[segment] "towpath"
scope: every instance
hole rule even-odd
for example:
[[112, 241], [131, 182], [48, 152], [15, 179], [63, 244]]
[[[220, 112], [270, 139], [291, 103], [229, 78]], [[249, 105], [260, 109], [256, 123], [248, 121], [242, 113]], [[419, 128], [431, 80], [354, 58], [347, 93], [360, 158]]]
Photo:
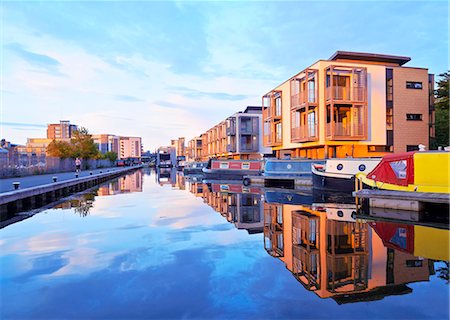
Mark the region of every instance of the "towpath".
[[[0, 179], [0, 194], [6, 192], [14, 190], [13, 186], [13, 182], [20, 182], [20, 189], [23, 189], [51, 183], [53, 182], [53, 177], [57, 177], [58, 182], [67, 180], [75, 178], [75, 172], [66, 172], [62, 173], [57, 173], [41, 175], [36, 175], [4, 179]], [[91, 171], [94, 174], [102, 172], [111, 172], [119, 169], [123, 167], [112, 167], [110, 168], [106, 168], [91, 170], [82, 170], [78, 177], [82, 177], [89, 176]]]

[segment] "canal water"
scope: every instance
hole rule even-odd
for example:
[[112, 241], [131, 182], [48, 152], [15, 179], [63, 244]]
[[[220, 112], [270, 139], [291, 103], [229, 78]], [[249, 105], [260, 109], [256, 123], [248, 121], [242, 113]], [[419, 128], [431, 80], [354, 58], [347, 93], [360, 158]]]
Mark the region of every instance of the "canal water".
[[84, 193], [76, 195], [28, 218], [5, 226], [0, 231], [0, 319], [74, 318], [81, 319], [104, 318], [110, 319], [165, 318], [335, 318], [349, 319], [422, 318], [449, 319], [448, 224], [434, 226], [407, 221], [392, 220], [387, 213], [376, 213], [363, 219], [356, 215], [354, 203], [309, 193], [259, 189], [231, 183], [203, 183], [171, 171], [155, 172], [148, 170], [140, 170]]

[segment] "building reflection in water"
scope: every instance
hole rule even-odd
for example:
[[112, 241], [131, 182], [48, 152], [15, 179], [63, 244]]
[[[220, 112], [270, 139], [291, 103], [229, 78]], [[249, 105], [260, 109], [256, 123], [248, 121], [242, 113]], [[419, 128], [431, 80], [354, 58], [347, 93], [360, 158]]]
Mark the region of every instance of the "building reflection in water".
[[143, 178], [143, 174], [142, 170], [137, 170], [130, 174], [123, 176], [101, 185], [96, 189], [88, 191], [72, 196], [67, 200], [56, 205], [52, 208], [59, 209], [69, 209], [74, 208], [74, 212], [80, 214], [80, 216], [87, 216], [94, 205], [96, 196], [107, 196], [125, 193], [142, 192]]
[[[408, 225], [398, 225], [386, 222], [375, 222], [367, 223], [363, 220], [355, 219], [356, 207], [351, 204], [325, 204], [299, 205], [268, 203], [264, 204], [264, 248], [270, 255], [283, 261], [290, 272], [306, 289], [315, 292], [320, 298], [332, 298], [339, 304], [352, 302], [378, 300], [390, 295], [406, 294], [413, 291], [405, 284], [421, 281], [428, 281], [430, 276], [435, 273], [433, 259], [448, 260], [448, 248], [441, 244], [448, 243], [449, 231], [427, 227]], [[434, 253], [430, 246], [434, 246], [438, 252]], [[430, 239], [436, 241], [433, 245]]]
[[114, 195], [116, 194], [138, 192], [142, 192], [143, 178], [143, 174], [142, 170], [138, 170], [132, 173], [121, 177], [107, 184], [101, 185], [98, 190], [97, 194], [100, 196]]
[[235, 225], [236, 228], [246, 230], [249, 234], [260, 233], [263, 231], [263, 221], [264, 207], [261, 198], [261, 192], [260, 188], [252, 187], [246, 187], [241, 184], [221, 183], [221, 182], [205, 184], [201, 182], [197, 182], [189, 181], [189, 191], [199, 197], [202, 197], [204, 202], [222, 215], [229, 222]]
[[167, 185], [171, 185], [172, 187], [176, 187], [177, 181], [177, 172], [176, 168], [157, 168], [156, 171], [156, 182], [161, 186]]

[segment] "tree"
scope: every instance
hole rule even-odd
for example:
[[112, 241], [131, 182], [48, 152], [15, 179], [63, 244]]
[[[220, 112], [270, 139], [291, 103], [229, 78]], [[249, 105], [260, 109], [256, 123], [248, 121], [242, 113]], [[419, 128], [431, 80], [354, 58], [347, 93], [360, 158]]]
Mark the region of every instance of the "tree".
[[69, 158], [73, 157], [74, 149], [70, 142], [63, 141], [58, 141], [54, 140], [48, 145], [47, 150], [47, 155], [51, 157], [63, 158]]
[[85, 159], [96, 159], [100, 157], [100, 153], [97, 147], [87, 129], [81, 126], [78, 130], [73, 133], [73, 138], [71, 139], [71, 143], [74, 148], [74, 152], [73, 157], [79, 157]]
[[118, 157], [117, 154], [117, 153], [109, 151], [104, 154], [103, 153], [103, 157], [106, 159], [108, 159], [112, 162], [116, 161]]
[[450, 75], [449, 71], [439, 75], [441, 79], [437, 81], [437, 90], [435, 90], [435, 121], [436, 143], [437, 146], [449, 146], [449, 87]]

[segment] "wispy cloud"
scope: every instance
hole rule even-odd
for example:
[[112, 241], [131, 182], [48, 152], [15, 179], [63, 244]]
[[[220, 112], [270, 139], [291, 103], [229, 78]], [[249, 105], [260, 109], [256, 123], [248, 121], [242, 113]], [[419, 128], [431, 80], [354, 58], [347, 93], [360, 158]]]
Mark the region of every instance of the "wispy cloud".
[[46, 128], [47, 126], [48, 125], [41, 124], [27, 123], [9, 122], [0, 122], [0, 125], [4, 126], [13, 127], [18, 127], [35, 128]]
[[134, 96], [126, 95], [115, 95], [114, 98], [115, 100], [125, 102], [143, 102], [144, 100], [140, 98]]
[[10, 43], [3, 46], [8, 50], [15, 54], [17, 56], [24, 60], [31, 65], [54, 75], [61, 75], [59, 68], [62, 65], [59, 61], [47, 55], [37, 53], [27, 50], [21, 45], [17, 43]]
[[247, 96], [249, 95], [237, 94], [233, 94], [222, 92], [209, 92], [201, 91], [184, 87], [174, 87], [174, 92], [180, 93], [187, 97], [192, 98], [210, 98], [220, 100], [236, 101], [243, 100], [249, 97]]

